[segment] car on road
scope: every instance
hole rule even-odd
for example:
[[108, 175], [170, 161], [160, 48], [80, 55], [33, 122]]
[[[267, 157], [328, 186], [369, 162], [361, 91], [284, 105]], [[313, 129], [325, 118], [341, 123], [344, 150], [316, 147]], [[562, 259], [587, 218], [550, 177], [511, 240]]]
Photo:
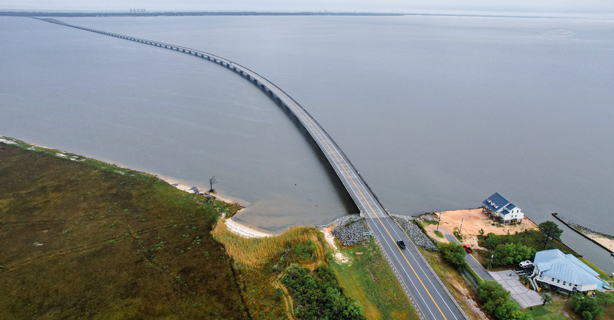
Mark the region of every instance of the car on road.
[[463, 244], [463, 247], [467, 253], [472, 253], [472, 250], [470, 246], [466, 244]]
[[398, 242], [397, 240], [397, 245], [398, 245], [400, 249], [405, 249], [406, 247], [405, 243], [403, 242], [405, 241], [400, 240]]

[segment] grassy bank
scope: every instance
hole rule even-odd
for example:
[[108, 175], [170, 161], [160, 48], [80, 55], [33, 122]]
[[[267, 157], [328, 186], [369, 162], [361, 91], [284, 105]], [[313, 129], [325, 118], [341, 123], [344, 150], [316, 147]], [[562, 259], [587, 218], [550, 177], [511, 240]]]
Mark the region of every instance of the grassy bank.
[[227, 204], [181, 191], [152, 176], [58, 151], [33, 147], [24, 143], [11, 141], [9, 145], [0, 143], [0, 264], [3, 268], [0, 272], [0, 319], [60, 318], [111, 318], [118, 319], [139, 318], [229, 318], [239, 319], [247, 317], [230, 259], [221, 244], [213, 239], [210, 232], [221, 212], [231, 210]]
[[[313, 227], [294, 227], [280, 235], [263, 238], [244, 238], [230, 232], [221, 220], [212, 232], [214, 238], [224, 244], [228, 253], [232, 256], [245, 303], [252, 319], [308, 319], [317, 318], [342, 319], [344, 315], [334, 312], [341, 312], [351, 306], [355, 314], [362, 314], [362, 306], [354, 304], [353, 297], [349, 292], [340, 286], [337, 277], [331, 277], [328, 270], [329, 258], [322, 233]], [[351, 318], [360, 320], [360, 316]]]
[[419, 248], [421, 252], [441, 280], [470, 319], [475, 320], [487, 318], [485, 314], [481, 309], [481, 304], [476, 294], [475, 288], [468, 279], [464, 279], [462, 275], [455, 269], [442, 259], [440, 252], [430, 252]]
[[364, 309], [365, 316], [369, 319], [420, 319], [374, 240], [372, 239], [365, 245], [360, 244], [355, 246], [341, 249], [344, 254], [350, 257], [350, 263], [340, 264], [336, 262], [331, 263], [337, 274], [340, 282], [348, 295], [361, 303]]
[[587, 265], [598, 273], [601, 278], [605, 280], [610, 281], [614, 280], [614, 278], [613, 278], [601, 269], [586, 259], [587, 258], [580, 257], [579, 259]]

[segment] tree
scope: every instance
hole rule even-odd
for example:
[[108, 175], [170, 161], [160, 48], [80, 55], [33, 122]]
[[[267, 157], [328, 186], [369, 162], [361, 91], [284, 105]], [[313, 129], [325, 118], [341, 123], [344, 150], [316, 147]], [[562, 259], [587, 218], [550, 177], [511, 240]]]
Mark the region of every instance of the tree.
[[467, 265], [465, 258], [466, 252], [464, 248], [460, 245], [450, 242], [452, 243], [443, 243], [439, 244], [438, 249], [441, 253], [444, 259], [456, 269], [461, 271], [466, 269]]
[[478, 297], [484, 304], [484, 308], [490, 313], [494, 313], [498, 306], [502, 305], [506, 301], [510, 299], [510, 293], [502, 287], [502, 285], [495, 281], [484, 281], [477, 289]]
[[511, 243], [507, 243], [498, 245], [492, 253], [494, 257], [493, 260], [493, 267], [515, 264], [525, 260], [528, 260], [533, 258], [535, 254], [535, 249], [527, 247], [521, 244]]
[[542, 296], [543, 305], [544, 307], [547, 303], [551, 303], [553, 300], [552, 296], [548, 293], [544, 293], [543, 298]]
[[558, 225], [555, 223], [551, 221], [546, 221], [539, 224], [539, 227], [543, 232], [546, 236], [546, 238], [544, 244], [544, 248], [546, 248], [547, 243], [550, 238], [552, 238], [560, 241], [560, 237], [563, 232], [563, 230], [559, 229]]
[[614, 293], [606, 293], [598, 291], [595, 291], [596, 295], [597, 303], [607, 308], [607, 307], [610, 303], [614, 303]]
[[502, 287], [502, 285], [495, 281], [483, 281], [477, 289], [478, 298], [484, 303], [483, 308], [493, 315], [497, 320], [529, 320], [533, 318], [530, 315], [521, 311], [519, 305], [510, 299], [510, 293]]
[[210, 189], [209, 192], [211, 193], [215, 193], [215, 190], [213, 189], [213, 185], [217, 183], [217, 181], [215, 177], [216, 176], [212, 176], [209, 180], [210, 185]]
[[572, 296], [570, 303], [572, 308], [575, 313], [579, 315], [585, 320], [592, 320], [594, 317], [599, 316], [603, 313], [603, 307], [598, 305], [597, 299], [591, 298], [586, 296], [579, 292]]

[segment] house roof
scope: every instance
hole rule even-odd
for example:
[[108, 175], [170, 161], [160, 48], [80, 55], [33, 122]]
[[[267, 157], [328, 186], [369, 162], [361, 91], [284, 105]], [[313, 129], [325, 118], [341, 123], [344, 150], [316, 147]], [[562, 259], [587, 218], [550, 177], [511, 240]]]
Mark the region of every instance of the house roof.
[[504, 197], [498, 193], [495, 193], [482, 202], [483, 204], [493, 212], [501, 212], [507, 214], [513, 209], [517, 207]]
[[603, 282], [595, 276], [599, 274], [571, 254], [566, 255], [558, 249], [552, 249], [543, 251], [537, 252], [533, 263], [538, 267], [540, 271], [543, 271], [545, 275], [576, 284], [590, 284]]

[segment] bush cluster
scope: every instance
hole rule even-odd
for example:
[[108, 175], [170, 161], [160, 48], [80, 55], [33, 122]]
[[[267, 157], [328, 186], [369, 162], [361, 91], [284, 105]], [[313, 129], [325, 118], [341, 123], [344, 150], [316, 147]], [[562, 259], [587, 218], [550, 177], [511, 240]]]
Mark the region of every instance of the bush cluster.
[[536, 250], [520, 244], [510, 243], [505, 244], [501, 244], [496, 247], [493, 253], [492, 265], [493, 267], [504, 266], [508, 265], [517, 264], [522, 261], [527, 260], [532, 260], [535, 256]]
[[478, 298], [484, 303], [483, 308], [497, 319], [500, 320], [529, 320], [533, 318], [530, 315], [521, 311], [519, 305], [514, 301], [510, 299], [510, 293], [502, 287], [502, 285], [495, 281], [484, 281], [479, 286], [477, 290]]
[[468, 266], [465, 260], [466, 252], [464, 248], [460, 245], [450, 242], [452, 243], [441, 243], [438, 245], [438, 249], [441, 253], [445, 261], [452, 265], [456, 269], [461, 271], [466, 270]]
[[361, 305], [345, 295], [337, 280], [333, 271], [326, 265], [322, 265], [317, 268], [313, 275], [308, 269], [295, 264], [293, 264], [285, 270], [285, 274], [281, 279], [292, 295], [295, 305], [295, 313], [296, 317], [306, 320], [315, 319], [366, 319], [363, 313], [363, 309]]
[[[509, 235], [497, 235], [491, 232], [487, 235], [478, 237], [482, 240], [482, 245], [490, 250], [490, 254], [494, 256], [492, 260], [492, 267], [511, 265], [516, 264], [524, 260], [532, 260], [538, 249], [541, 250], [542, 248], [544, 236], [542, 232], [535, 230], [526, 230], [522, 232]], [[551, 242], [550, 246], [555, 246]]]
[[292, 248], [291, 251], [294, 254], [298, 261], [306, 261], [312, 259], [314, 254], [317, 250], [316, 246], [312, 240], [308, 240], [307, 242], [302, 242]]
[[574, 312], [579, 315], [585, 320], [593, 320], [595, 317], [603, 315], [604, 309], [610, 304], [614, 303], [614, 293], [605, 293], [597, 291], [595, 292], [596, 296], [594, 298], [586, 296], [582, 293], [577, 293], [570, 299], [569, 303]]

